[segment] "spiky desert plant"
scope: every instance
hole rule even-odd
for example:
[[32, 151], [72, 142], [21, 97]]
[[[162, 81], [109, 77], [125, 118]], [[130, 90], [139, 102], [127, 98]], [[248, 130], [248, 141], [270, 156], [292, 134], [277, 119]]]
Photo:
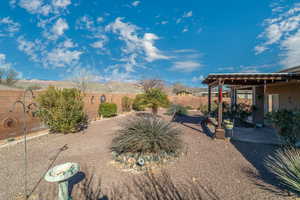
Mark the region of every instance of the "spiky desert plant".
[[172, 124], [161, 119], [153, 116], [145, 116], [143, 117], [134, 117], [130, 119], [124, 123], [122, 129], [118, 131], [119, 134], [112, 140], [111, 150], [119, 154], [126, 153], [141, 153], [139, 154], [148, 153], [158, 154], [165, 153], [177, 153], [180, 149], [182, 145], [182, 142], [180, 138], [181, 131]]
[[300, 193], [300, 151], [292, 147], [281, 149], [275, 152], [275, 155], [271, 156], [268, 157], [265, 162], [266, 166], [269, 170], [272, 173], [276, 175], [283, 185], [285, 185], [292, 190], [298, 192], [296, 193]]

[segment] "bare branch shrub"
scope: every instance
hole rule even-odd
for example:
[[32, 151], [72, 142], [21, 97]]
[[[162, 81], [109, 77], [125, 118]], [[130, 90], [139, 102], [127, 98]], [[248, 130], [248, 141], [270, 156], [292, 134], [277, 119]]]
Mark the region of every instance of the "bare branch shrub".
[[164, 88], [164, 82], [163, 80], [152, 78], [154, 79], [148, 79], [142, 80], [140, 81], [140, 85], [141, 85], [144, 91], [145, 92], [146, 92], [152, 89], [159, 89], [163, 90]]

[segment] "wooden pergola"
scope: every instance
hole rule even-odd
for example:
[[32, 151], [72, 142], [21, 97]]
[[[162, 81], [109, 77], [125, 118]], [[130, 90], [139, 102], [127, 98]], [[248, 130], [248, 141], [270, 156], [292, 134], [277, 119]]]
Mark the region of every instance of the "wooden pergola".
[[236, 90], [240, 88], [252, 88], [260, 86], [264, 87], [263, 94], [267, 93], [266, 92], [266, 86], [269, 84], [281, 82], [287, 82], [291, 80], [300, 80], [300, 74], [294, 73], [218, 73], [214, 74], [210, 74], [201, 82], [208, 85], [208, 112], [211, 113], [211, 91], [213, 87], [218, 87], [218, 123], [215, 135], [216, 138], [221, 139], [225, 139], [225, 132], [222, 127], [223, 117], [223, 107], [222, 109], [223, 101], [223, 86], [226, 85], [230, 86], [231, 90], [231, 103], [233, 108], [237, 101]]

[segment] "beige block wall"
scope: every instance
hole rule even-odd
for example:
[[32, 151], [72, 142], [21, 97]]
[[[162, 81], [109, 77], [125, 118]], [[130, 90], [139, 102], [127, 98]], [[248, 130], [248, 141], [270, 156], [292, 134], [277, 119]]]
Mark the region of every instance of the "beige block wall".
[[300, 109], [300, 82], [288, 82], [290, 83], [285, 83], [269, 85], [266, 90], [267, 94], [279, 94], [279, 109], [292, 109], [290, 110]]
[[[12, 108], [13, 103], [18, 100], [22, 100], [24, 92], [22, 91], [5, 91], [1, 90], [0, 93], [0, 140], [21, 135], [22, 133], [22, 124], [23, 116], [22, 109], [20, 105], [17, 106], [13, 113], [8, 111]], [[98, 118], [98, 113], [97, 113], [100, 102], [100, 97], [104, 94], [98, 93], [87, 93], [84, 98], [85, 110], [90, 120], [94, 120]], [[184, 106], [190, 106], [196, 109], [203, 104], [207, 104], [207, 97], [183, 96], [169, 96], [170, 101], [175, 104], [180, 104]], [[38, 118], [34, 117], [29, 113], [26, 113], [26, 120], [27, 128], [28, 132], [30, 132], [45, 129], [45, 127]], [[131, 98], [135, 98], [136, 94], [105, 94], [107, 102], [113, 102], [117, 104], [118, 108], [118, 113], [122, 113], [121, 106], [121, 101], [123, 96], [127, 96]], [[15, 122], [14, 126], [10, 127], [6, 127], [4, 122], [9, 118], [12, 118]], [[34, 101], [30, 94], [26, 99], [26, 105]], [[37, 97], [39, 92], [34, 92], [34, 95]], [[229, 99], [223, 99], [227, 101]], [[216, 98], [213, 99], [216, 100]]]

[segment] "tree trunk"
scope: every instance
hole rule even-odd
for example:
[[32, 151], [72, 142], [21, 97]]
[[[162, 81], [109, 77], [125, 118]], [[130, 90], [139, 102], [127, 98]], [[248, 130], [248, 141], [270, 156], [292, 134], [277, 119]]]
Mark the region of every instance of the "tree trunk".
[[152, 114], [156, 116], [157, 116], [158, 112], [158, 107], [159, 106], [156, 105], [152, 106]]

